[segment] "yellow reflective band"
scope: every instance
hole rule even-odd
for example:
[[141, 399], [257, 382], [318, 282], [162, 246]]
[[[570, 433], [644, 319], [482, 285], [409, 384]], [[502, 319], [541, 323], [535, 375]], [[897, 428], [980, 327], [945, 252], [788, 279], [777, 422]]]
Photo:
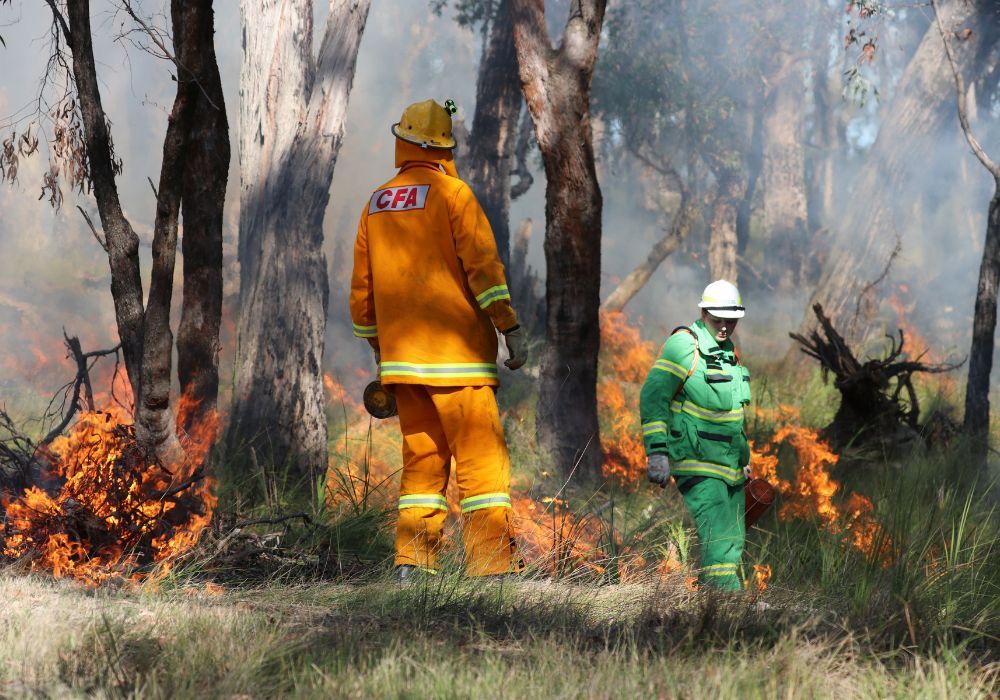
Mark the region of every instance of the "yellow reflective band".
[[667, 429], [666, 423], [661, 421], [654, 421], [642, 425], [643, 435], [646, 436], [658, 433], [665, 433]]
[[500, 507], [511, 508], [512, 506], [509, 494], [505, 493], [491, 493], [468, 497], [461, 500], [460, 503], [462, 513], [468, 513], [477, 510], [487, 508]]
[[733, 481], [739, 480], [744, 474], [742, 469], [734, 468], [719, 464], [694, 460], [680, 460], [673, 464], [672, 473], [679, 475], [697, 475], [718, 477]]
[[497, 285], [486, 290], [476, 296], [476, 300], [480, 307], [484, 309], [494, 302], [498, 300], [511, 298], [507, 285]]
[[395, 377], [414, 377], [430, 379], [479, 378], [498, 378], [497, 367], [495, 363], [465, 363], [443, 364], [423, 364], [400, 362], [390, 362], [382, 361], [381, 366], [381, 374], [382, 378]]
[[680, 410], [693, 416], [707, 421], [723, 423], [727, 422], [742, 421], [744, 418], [744, 411], [742, 406], [738, 409], [727, 411], [711, 411], [699, 406], [688, 400], [683, 403]]
[[400, 496], [398, 508], [400, 510], [411, 508], [427, 508], [447, 511], [448, 507], [446, 499], [442, 494], [408, 494]]
[[353, 332], [356, 337], [367, 338], [377, 337], [377, 325], [363, 326], [357, 324], [353, 324]]
[[688, 370], [670, 361], [661, 359], [656, 361], [653, 366], [653, 369], [666, 372], [675, 376], [680, 379], [686, 379]]
[[737, 564], [718, 564], [705, 567], [702, 570], [703, 575], [707, 577], [717, 577], [735, 575], [737, 571]]

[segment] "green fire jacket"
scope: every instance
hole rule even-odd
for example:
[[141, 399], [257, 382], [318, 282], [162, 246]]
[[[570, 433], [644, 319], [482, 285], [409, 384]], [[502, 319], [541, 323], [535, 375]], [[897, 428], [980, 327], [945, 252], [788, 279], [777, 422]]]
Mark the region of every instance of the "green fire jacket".
[[640, 413], [646, 454], [665, 453], [671, 460], [671, 472], [676, 476], [703, 476], [721, 479], [732, 485], [738, 485], [745, 480], [742, 468], [750, 462], [750, 452], [745, 430], [745, 407], [750, 403], [749, 372], [741, 365], [731, 341], [718, 342], [700, 319], [687, 330], [679, 329], [669, 337], [645, 380], [640, 397]]

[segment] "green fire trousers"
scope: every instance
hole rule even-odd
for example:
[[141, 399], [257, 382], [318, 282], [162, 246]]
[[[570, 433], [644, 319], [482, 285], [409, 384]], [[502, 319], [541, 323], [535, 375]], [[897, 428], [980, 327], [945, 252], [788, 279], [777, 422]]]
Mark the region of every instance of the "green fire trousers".
[[745, 497], [742, 484], [733, 486], [720, 479], [707, 477], [693, 484], [688, 483], [698, 477], [680, 477], [677, 483], [687, 506], [694, 519], [700, 544], [702, 570], [699, 579], [704, 583], [723, 590], [740, 591], [742, 586], [738, 571], [745, 540]]

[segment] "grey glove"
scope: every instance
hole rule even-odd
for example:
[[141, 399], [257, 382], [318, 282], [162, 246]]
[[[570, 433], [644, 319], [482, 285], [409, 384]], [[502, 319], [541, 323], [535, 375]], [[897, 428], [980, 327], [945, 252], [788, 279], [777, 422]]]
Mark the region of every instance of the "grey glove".
[[648, 456], [647, 461], [647, 472], [649, 481], [658, 484], [663, 488], [667, 483], [670, 477], [670, 468], [668, 456], [664, 454], [656, 453]]
[[503, 333], [506, 346], [508, 351], [509, 358], [503, 362], [510, 370], [515, 370], [524, 365], [527, 359], [527, 351], [522, 331], [519, 325]]

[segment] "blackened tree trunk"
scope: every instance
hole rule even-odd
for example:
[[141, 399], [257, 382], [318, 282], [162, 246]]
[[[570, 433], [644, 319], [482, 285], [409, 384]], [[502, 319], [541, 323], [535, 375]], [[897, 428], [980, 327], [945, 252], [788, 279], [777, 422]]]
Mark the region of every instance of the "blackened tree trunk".
[[[974, 312], [972, 343], [970, 352], [963, 428], [970, 438], [974, 461], [985, 467], [989, 448], [989, 391], [995, 341], [998, 289], [1000, 285], [1000, 164], [993, 161], [972, 132], [966, 101], [965, 79], [951, 37], [959, 35], [954, 25], [946, 27], [937, 0], [931, 0], [937, 30], [953, 77], [960, 125], [967, 142], [977, 158], [994, 179], [994, 192], [989, 209], [986, 234], [978, 281]], [[995, 41], [1000, 37], [1000, 12], [987, 3], [976, 31]]]
[[123, 212], [115, 180], [117, 167], [114, 158], [109, 123], [103, 108], [97, 76], [91, 32], [89, 0], [71, 0], [67, 5], [66, 43], [71, 47], [73, 62], [73, 76], [77, 91], [84, 130], [89, 173], [105, 238], [111, 274], [111, 289], [124, 362], [134, 397], [138, 397], [143, 350], [142, 346], [144, 308], [138, 249], [139, 239]]
[[1000, 285], [1000, 172], [995, 177], [995, 192], [990, 204], [986, 236], [978, 281], [974, 312], [972, 343], [970, 352], [963, 428], [973, 441], [973, 457], [983, 465], [986, 461], [989, 444], [989, 419], [990, 413], [989, 390], [994, 351], [997, 314], [998, 285]]
[[197, 45], [203, 48], [195, 56], [187, 52], [181, 62], [191, 73], [197, 84], [193, 94], [192, 119], [183, 176], [182, 208], [183, 300], [177, 339], [178, 371], [181, 393], [189, 402], [189, 409], [179, 413], [180, 428], [186, 431], [216, 408], [219, 385], [219, 356], [223, 290], [223, 215], [231, 152], [224, 98], [213, 41], [214, 19], [211, 15], [211, 3], [201, 3], [207, 6], [208, 17], [198, 17], [193, 31], [198, 32]]
[[539, 442], [559, 470], [569, 475], [574, 469], [585, 479], [598, 479], [602, 460], [597, 413], [597, 364], [600, 341], [599, 328], [602, 195], [597, 179], [589, 110], [591, 83], [607, 0], [584, 0], [573, 2], [559, 48], [552, 45], [546, 23], [544, 0], [514, 0], [512, 4], [515, 42], [522, 85], [546, 171], [546, 232], [544, 246], [546, 261], [546, 344], [541, 365], [541, 379], [536, 421]]
[[485, 46], [477, 78], [477, 94], [467, 164], [462, 167], [463, 173], [489, 220], [502, 261], [509, 272], [510, 246], [509, 208], [511, 196], [511, 174], [520, 110], [523, 101], [517, 67], [517, 56], [514, 44], [510, 0], [500, 0], [494, 15], [488, 41]]
[[[154, 224], [153, 255], [148, 302], [143, 310], [137, 238], [121, 209], [115, 180], [116, 166], [105, 114], [101, 102], [92, 45], [89, 1], [75, 0], [67, 3], [67, 23], [62, 25], [73, 54], [73, 71], [81, 106], [90, 174], [106, 239], [118, 325], [136, 407], [136, 435], [141, 444], [165, 463], [174, 463], [183, 456], [171, 411], [170, 390], [173, 342], [170, 320], [178, 224], [186, 180], [213, 176], [196, 170], [197, 162], [187, 163], [200, 93], [206, 96], [201, 80], [219, 82], [213, 44], [213, 21], [212, 0], [171, 0], [171, 14], [177, 89], [164, 141]], [[192, 288], [189, 304], [198, 306], [198, 289]], [[221, 237], [221, 214], [217, 220]], [[192, 212], [200, 208], [192, 202]], [[217, 272], [221, 275], [221, 256]]]
[[322, 383], [322, 366], [329, 286], [323, 250], [323, 219], [343, 131], [359, 46], [371, 0], [332, 0], [318, 58], [312, 57], [313, 7], [311, 0], [242, 0], [241, 11], [244, 53], [241, 74], [241, 203], [239, 257], [241, 266], [239, 342], [229, 440], [233, 449], [254, 448], [260, 459], [295, 476], [314, 478], [326, 467], [327, 430]]

